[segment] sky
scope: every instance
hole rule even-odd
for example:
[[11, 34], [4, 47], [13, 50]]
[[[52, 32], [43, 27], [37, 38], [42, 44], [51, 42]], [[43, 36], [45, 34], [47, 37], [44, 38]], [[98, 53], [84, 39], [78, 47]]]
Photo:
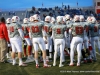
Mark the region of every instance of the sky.
[[76, 7], [77, 6], [77, 2], [78, 2], [78, 6], [80, 7], [87, 6], [92, 6], [93, 4], [93, 0], [0, 0], [0, 9], [16, 9], [21, 8], [19, 9], [24, 8], [31, 8], [33, 6], [38, 7], [36, 8], [42, 7], [42, 3], [43, 5], [43, 7], [49, 7], [60, 6], [61, 8], [63, 2], [63, 5], [70, 5], [72, 7]]

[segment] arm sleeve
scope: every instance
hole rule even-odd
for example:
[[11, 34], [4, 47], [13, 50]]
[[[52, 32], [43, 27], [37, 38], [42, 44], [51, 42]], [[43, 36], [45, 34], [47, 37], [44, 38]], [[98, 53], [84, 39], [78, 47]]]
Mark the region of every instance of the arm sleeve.
[[5, 38], [8, 43], [9, 39], [7, 28], [5, 24], [3, 27], [3, 31]]
[[24, 34], [22, 30], [23, 29], [18, 29], [18, 31], [22, 39], [24, 40]]

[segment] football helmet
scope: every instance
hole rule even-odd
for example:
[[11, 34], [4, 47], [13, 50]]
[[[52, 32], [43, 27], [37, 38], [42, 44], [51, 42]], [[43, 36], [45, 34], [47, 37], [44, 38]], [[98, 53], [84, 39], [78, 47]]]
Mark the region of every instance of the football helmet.
[[9, 23], [11, 23], [11, 18], [7, 18], [6, 21], [7, 25]]
[[70, 21], [70, 15], [66, 14], [65, 17], [66, 21], [67, 20], [69, 19]]
[[17, 16], [13, 16], [12, 18], [12, 22], [16, 22], [19, 23], [20, 22], [20, 18]]
[[30, 16], [29, 21], [31, 22], [35, 21], [32, 19], [34, 19], [33, 16]]
[[80, 21], [84, 21], [85, 19], [83, 15], [80, 15]]
[[57, 16], [56, 20], [58, 24], [59, 22], [62, 23], [63, 19], [63, 17], [61, 16]]
[[28, 23], [28, 18], [24, 18], [23, 21], [23, 23]]
[[79, 15], [75, 15], [74, 18], [74, 22], [79, 21], [80, 21], [80, 16]]
[[93, 17], [91, 17], [92, 21], [92, 23], [96, 23], [96, 19], [93, 15]]
[[63, 16], [63, 22], [66, 22], [66, 18], [67, 17]]
[[88, 16], [87, 18], [87, 22], [92, 23], [92, 19], [91, 16]]
[[38, 14], [34, 14], [36, 15], [33, 15], [33, 20], [37, 20], [40, 21], [40, 16]]
[[51, 17], [50, 16], [46, 16], [45, 19], [45, 21], [50, 22], [51, 21]]
[[56, 21], [54, 17], [51, 17], [51, 23], [55, 23], [55, 21]]

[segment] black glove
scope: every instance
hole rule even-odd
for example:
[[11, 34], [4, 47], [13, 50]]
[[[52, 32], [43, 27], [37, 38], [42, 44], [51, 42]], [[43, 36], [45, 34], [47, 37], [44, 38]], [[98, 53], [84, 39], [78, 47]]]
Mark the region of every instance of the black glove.
[[23, 40], [23, 43], [25, 43], [25, 40]]

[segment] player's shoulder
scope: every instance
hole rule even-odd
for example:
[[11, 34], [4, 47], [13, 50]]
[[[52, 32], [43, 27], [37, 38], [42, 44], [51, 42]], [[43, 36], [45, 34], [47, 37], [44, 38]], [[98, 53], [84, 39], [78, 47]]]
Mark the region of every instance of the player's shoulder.
[[40, 25], [44, 25], [44, 22], [38, 22], [34, 24]]
[[71, 25], [76, 26], [82, 25], [81, 24], [80, 22], [75, 22]]
[[27, 25], [23, 23], [20, 25], [25, 26]]

